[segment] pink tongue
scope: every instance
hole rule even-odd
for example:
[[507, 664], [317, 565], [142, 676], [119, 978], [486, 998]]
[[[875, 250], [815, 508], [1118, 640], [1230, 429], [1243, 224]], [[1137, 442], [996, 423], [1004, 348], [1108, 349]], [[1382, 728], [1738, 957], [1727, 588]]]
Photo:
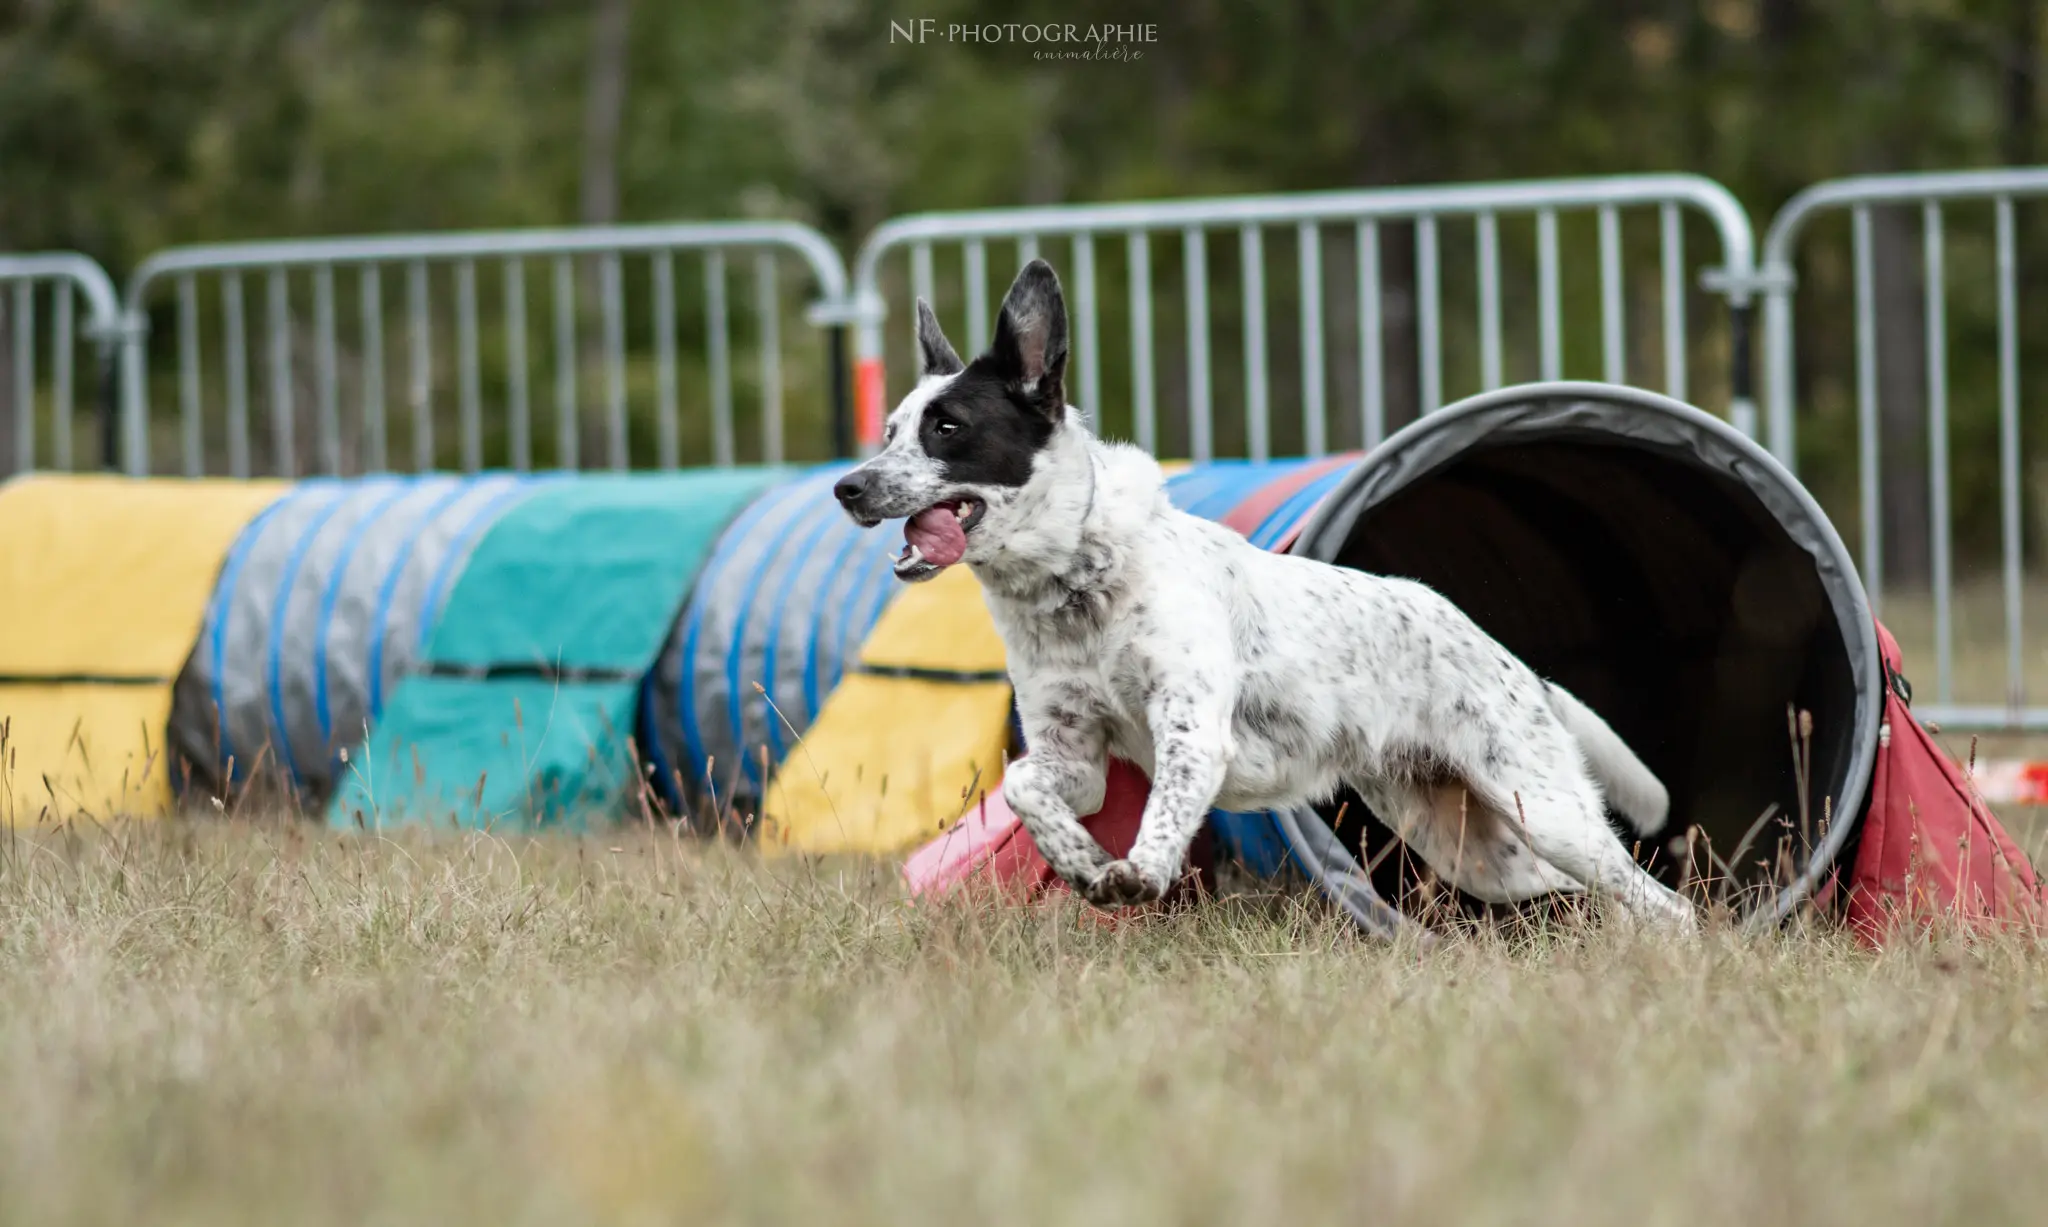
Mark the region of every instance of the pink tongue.
[[959, 562], [965, 551], [965, 534], [953, 509], [945, 506], [936, 506], [921, 512], [905, 524], [906, 540], [917, 548], [927, 563], [940, 567], [949, 566]]

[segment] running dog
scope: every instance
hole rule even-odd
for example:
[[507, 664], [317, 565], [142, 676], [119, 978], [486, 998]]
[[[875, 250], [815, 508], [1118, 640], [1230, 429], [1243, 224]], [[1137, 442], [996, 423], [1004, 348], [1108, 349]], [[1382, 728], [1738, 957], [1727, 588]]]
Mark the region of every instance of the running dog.
[[[1692, 906], [1638, 867], [1604, 816], [1608, 804], [1646, 836], [1666, 822], [1667, 792], [1610, 727], [1569, 693], [1543, 680], [1430, 587], [1258, 549], [1233, 531], [1174, 508], [1156, 461], [1139, 449], [1097, 440], [1064, 397], [1069, 325], [1060, 285], [1049, 264], [1032, 260], [1009, 289], [988, 351], [963, 363], [926, 302], [916, 304], [921, 379], [887, 420], [880, 451], [836, 483], [836, 498], [862, 527], [903, 516], [906, 540], [894, 574], [915, 583], [963, 562], [975, 573], [1004, 643], [1028, 752], [1007, 770], [1002, 793], [1054, 871], [1089, 901], [1108, 908], [1158, 899], [1173, 882], [1210, 807], [1249, 811], [1325, 802], [1347, 785], [1441, 877], [1481, 900], [1506, 902], [1557, 891], [1597, 891], [1644, 918], [1688, 928]], [[1078, 821], [1102, 805], [1108, 754], [1136, 763], [1153, 783], [1129, 857], [1113, 860]]]

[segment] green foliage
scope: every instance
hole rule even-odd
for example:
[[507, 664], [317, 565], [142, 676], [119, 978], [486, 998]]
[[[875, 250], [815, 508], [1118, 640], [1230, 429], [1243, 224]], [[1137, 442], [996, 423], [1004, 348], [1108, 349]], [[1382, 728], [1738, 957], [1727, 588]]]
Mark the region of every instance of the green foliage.
[[[777, 215], [815, 223], [848, 251], [884, 217], [920, 209], [1680, 169], [1728, 183], [1760, 223], [1800, 186], [1839, 174], [1991, 164], [2034, 151], [2041, 30], [2035, 0], [1485, 0], [1301, 0], [1271, 5], [1129, 0], [1111, 18], [1051, 0], [932, 0], [911, 9], [869, 0], [643, 3], [631, 8], [625, 113], [616, 169], [622, 221]], [[594, 8], [553, 0], [20, 0], [0, 5], [0, 249], [83, 249], [122, 275], [149, 251], [186, 241], [573, 222], [577, 219]], [[1831, 231], [1800, 305], [1801, 410], [1808, 471], [1843, 521], [1853, 520], [1854, 393], [1842, 235]], [[1973, 539], [1991, 531], [1996, 332], [1987, 294], [1951, 311], [1961, 518]], [[890, 24], [922, 17], [938, 23], [1106, 21], [1157, 26], [1136, 62], [1041, 63], [1028, 45], [892, 39]], [[1707, 389], [1726, 342], [1710, 299], [1694, 297], [1696, 389]], [[1967, 249], [1951, 261], [1953, 290], [1987, 265]], [[1569, 356], [1598, 346], [1589, 322], [1564, 338]], [[2022, 217], [2023, 281], [2038, 281]], [[1520, 258], [1527, 238], [1503, 232], [1503, 257]], [[1446, 357], [1467, 362], [1468, 338], [1451, 336]], [[1105, 389], [1127, 387], [1120, 369], [1104, 371]], [[1126, 327], [1111, 303], [1103, 330]]]
[[[1702, 0], [1701, 4], [1328, 2], [1258, 5], [1130, 3], [1114, 19], [1158, 26], [1140, 62], [1038, 63], [1026, 44], [892, 43], [890, 21], [1075, 21], [1069, 4], [938, 0], [911, 13], [869, 0], [775, 0], [752, 4], [638, 4], [632, 13], [628, 102], [619, 175], [627, 218], [795, 214], [850, 238], [888, 214], [928, 207], [1682, 168], [1719, 178], [1764, 212], [1801, 184], [1852, 170], [1985, 163], [2000, 151], [2009, 0]], [[590, 19], [584, 6], [533, 0], [244, 0], [17, 0], [0, 11], [0, 232], [10, 248], [79, 247], [122, 267], [156, 246], [199, 239], [565, 221], [574, 216]]]

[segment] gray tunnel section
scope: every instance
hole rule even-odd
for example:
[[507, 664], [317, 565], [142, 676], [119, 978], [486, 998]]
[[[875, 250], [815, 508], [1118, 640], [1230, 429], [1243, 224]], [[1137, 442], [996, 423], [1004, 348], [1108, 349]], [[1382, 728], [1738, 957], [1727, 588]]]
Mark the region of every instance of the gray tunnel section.
[[[1717, 418], [1657, 394], [1610, 385], [1558, 382], [1505, 389], [1466, 400], [1413, 423], [1373, 450], [1331, 495], [1303, 532], [1293, 550], [1341, 565], [1419, 580], [1443, 593], [1540, 674], [1564, 685], [1604, 716], [1666, 784], [1672, 795], [1672, 823], [1637, 856], [1669, 883], [1684, 874], [1729, 878], [1711, 856], [1733, 862], [1734, 896], [1760, 916], [1784, 916], [1833, 864], [1860, 819], [1875, 759], [1883, 695], [1874, 623], [1853, 563], [1829, 521], [1798, 482], [1762, 449]], [[1787, 707], [1813, 714], [1808, 818], [1803, 832]], [[1778, 857], [1784, 840], [1796, 876], [1754, 862]], [[1368, 859], [1389, 836], [1382, 828], [1366, 833]], [[1381, 890], [1398, 893], [1403, 882], [1383, 868]], [[1771, 805], [1784, 818], [1758, 822]]]
[[763, 493], [726, 529], [697, 580], [642, 694], [640, 735], [669, 804], [691, 814], [710, 806], [751, 810], [771, 773], [814, 719], [900, 585], [893, 577], [892, 552], [901, 548], [900, 520], [877, 530], [860, 530], [837, 503], [831, 488], [847, 467], [842, 463], [815, 469]]
[[415, 663], [439, 610], [470, 553], [490, 526], [535, 487], [536, 479], [506, 475], [476, 477], [375, 477], [345, 481], [315, 480], [300, 483], [245, 529], [228, 554], [198, 639], [174, 686], [169, 741], [188, 786], [218, 796], [254, 781], [317, 807], [335, 787], [343, 749], [360, 743], [399, 680]]

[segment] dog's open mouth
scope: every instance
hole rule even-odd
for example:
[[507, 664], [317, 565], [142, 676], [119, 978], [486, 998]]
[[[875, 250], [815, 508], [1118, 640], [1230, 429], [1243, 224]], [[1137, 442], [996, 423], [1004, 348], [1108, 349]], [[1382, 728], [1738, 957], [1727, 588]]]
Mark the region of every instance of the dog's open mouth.
[[907, 581], [921, 581], [935, 576], [939, 571], [960, 561], [965, 554], [967, 534], [978, 525], [986, 510], [986, 503], [971, 499], [941, 501], [911, 517], [905, 523], [906, 544], [894, 567], [896, 576]]

